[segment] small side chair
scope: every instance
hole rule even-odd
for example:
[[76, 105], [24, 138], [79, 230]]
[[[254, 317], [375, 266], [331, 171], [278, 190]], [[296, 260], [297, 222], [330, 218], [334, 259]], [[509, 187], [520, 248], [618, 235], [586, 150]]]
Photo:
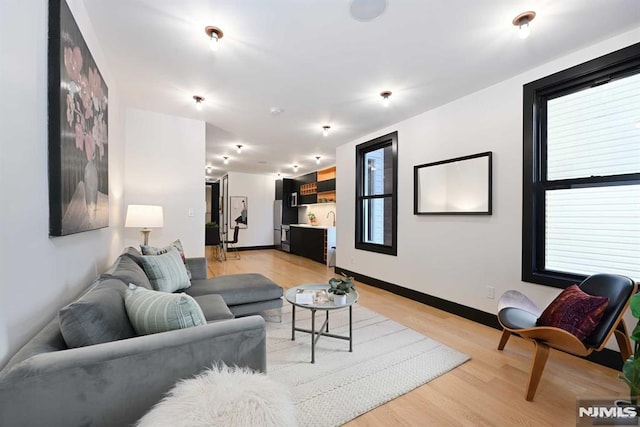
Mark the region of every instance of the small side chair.
[[[236, 246], [238, 242], [239, 228], [240, 227], [236, 224], [235, 228], [234, 226], [233, 240], [225, 240], [222, 242], [226, 245], [227, 251], [225, 252], [228, 252], [230, 248], [235, 254], [234, 258], [230, 258], [233, 259], [240, 259], [240, 255], [238, 250]], [[227, 259], [225, 254], [225, 260]]]
[[586, 356], [595, 351], [601, 351], [613, 333], [614, 333], [624, 362], [631, 354], [632, 350], [628, 333], [622, 317], [628, 306], [630, 297], [637, 291], [637, 284], [627, 277], [610, 274], [596, 274], [586, 278], [578, 287], [588, 295], [607, 297], [609, 301], [601, 319], [592, 333], [582, 341], [574, 335], [563, 329], [547, 326], [537, 326], [537, 320], [542, 312], [529, 298], [517, 291], [507, 291], [501, 297], [498, 304], [498, 320], [504, 329], [497, 350], [503, 350], [510, 336], [515, 334], [533, 342], [535, 349], [525, 396], [527, 401], [533, 400], [547, 360], [550, 348], [578, 356]]

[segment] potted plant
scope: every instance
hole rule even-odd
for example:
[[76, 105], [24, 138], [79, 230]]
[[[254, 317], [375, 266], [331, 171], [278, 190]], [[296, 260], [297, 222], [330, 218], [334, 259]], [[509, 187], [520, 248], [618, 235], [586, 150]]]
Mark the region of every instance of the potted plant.
[[205, 245], [218, 245], [220, 241], [219, 226], [215, 221], [205, 223]]
[[329, 283], [330, 287], [327, 292], [334, 294], [334, 305], [342, 305], [346, 304], [346, 294], [351, 292], [351, 290], [355, 290], [353, 283], [353, 277], [350, 277], [342, 273], [342, 277], [329, 279]]
[[307, 215], [309, 219], [311, 225], [315, 225], [316, 223], [316, 217], [314, 213], [313, 212], [309, 212]]
[[640, 393], [640, 294], [634, 294], [630, 300], [630, 308], [633, 316], [637, 319], [639, 319], [630, 337], [634, 342], [634, 349], [633, 354], [623, 363], [622, 373], [618, 377], [626, 383], [630, 390], [630, 404], [636, 408], [638, 405], [638, 396]]

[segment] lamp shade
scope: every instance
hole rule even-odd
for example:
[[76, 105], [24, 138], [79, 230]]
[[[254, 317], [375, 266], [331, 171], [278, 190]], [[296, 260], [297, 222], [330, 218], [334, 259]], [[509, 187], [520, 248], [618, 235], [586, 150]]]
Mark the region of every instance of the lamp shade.
[[163, 210], [162, 206], [146, 205], [128, 205], [125, 223], [125, 227], [159, 228], [163, 226]]

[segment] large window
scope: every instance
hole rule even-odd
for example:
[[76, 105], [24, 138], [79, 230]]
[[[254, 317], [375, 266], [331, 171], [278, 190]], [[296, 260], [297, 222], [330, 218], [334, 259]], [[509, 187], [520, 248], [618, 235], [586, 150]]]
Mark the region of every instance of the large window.
[[601, 272], [618, 273], [640, 281], [640, 43], [630, 47], [531, 83], [524, 86], [523, 238], [522, 280], [564, 288], [588, 275]]
[[355, 244], [356, 248], [393, 255], [397, 254], [396, 234], [397, 222], [397, 131], [356, 146], [356, 229]]

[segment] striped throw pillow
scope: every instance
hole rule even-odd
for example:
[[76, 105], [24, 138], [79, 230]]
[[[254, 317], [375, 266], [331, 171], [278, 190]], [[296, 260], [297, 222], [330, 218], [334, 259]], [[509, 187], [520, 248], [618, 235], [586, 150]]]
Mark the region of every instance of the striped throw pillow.
[[196, 301], [190, 296], [183, 293], [177, 294], [172, 294], [150, 290], [130, 284], [125, 296], [125, 308], [131, 324], [138, 335], [145, 335], [207, 324], [205, 317]]
[[191, 285], [182, 261], [178, 252], [175, 248], [171, 247], [166, 253], [158, 255], [144, 255], [141, 257], [144, 270], [155, 290], [166, 292], [173, 292], [190, 287]]
[[147, 245], [141, 245], [140, 247], [143, 255], [158, 255], [166, 253], [172, 247], [177, 249], [183, 262], [189, 279], [192, 279], [192, 275], [188, 265], [184, 254], [184, 250], [180, 240], [178, 238], [168, 246], [161, 248], [156, 247]]

